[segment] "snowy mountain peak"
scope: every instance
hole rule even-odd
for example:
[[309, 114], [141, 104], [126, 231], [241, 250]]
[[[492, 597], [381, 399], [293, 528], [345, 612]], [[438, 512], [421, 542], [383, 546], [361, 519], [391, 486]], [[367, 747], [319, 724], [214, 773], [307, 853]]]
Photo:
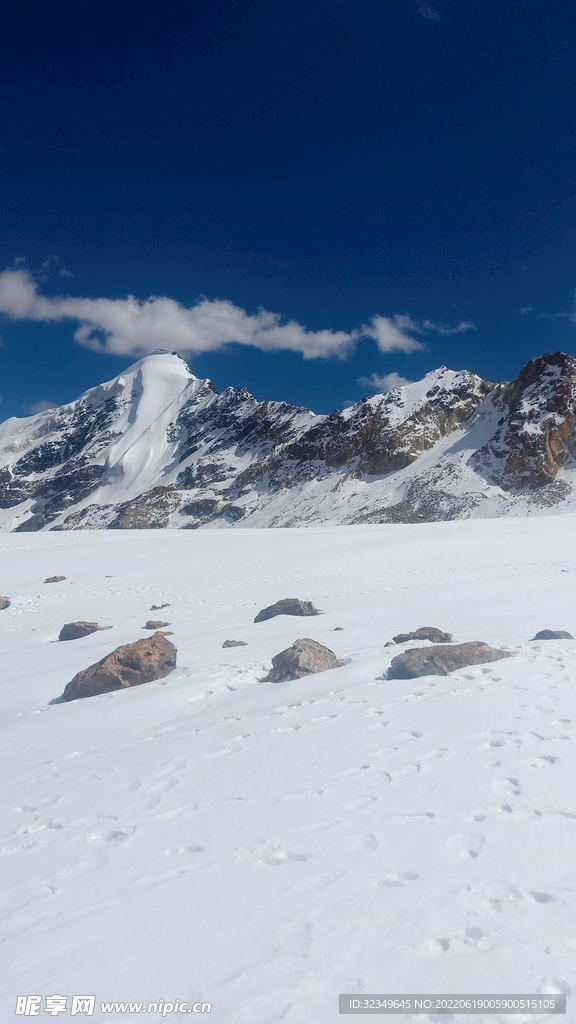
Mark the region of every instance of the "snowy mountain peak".
[[521, 514], [570, 506], [576, 451], [576, 360], [560, 352], [529, 361], [515, 381], [495, 386], [472, 373], [441, 367], [420, 380], [365, 399], [348, 409], [323, 416], [282, 402], [259, 401], [245, 387], [217, 393], [211, 381], [197, 378], [177, 354], [160, 353], [142, 358], [112, 380], [89, 390], [73, 403], [28, 418], [8, 420], [0, 426], [0, 529], [21, 531], [93, 528], [196, 528], [202, 526], [282, 526], [340, 522], [407, 522], [475, 516]]

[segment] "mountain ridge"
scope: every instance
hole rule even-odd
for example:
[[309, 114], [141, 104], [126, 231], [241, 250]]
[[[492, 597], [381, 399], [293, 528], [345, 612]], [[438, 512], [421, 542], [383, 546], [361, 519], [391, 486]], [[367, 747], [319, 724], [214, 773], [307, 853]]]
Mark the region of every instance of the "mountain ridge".
[[0, 530], [32, 533], [37, 530], [296, 526], [368, 522], [412, 522], [563, 511], [576, 507], [576, 359], [560, 352], [531, 359], [513, 382], [492, 383], [467, 370], [455, 371], [443, 366], [418, 381], [363, 399], [350, 408], [323, 415], [283, 402], [257, 400], [245, 387], [217, 392], [211, 380], [197, 378], [178, 354], [155, 354], [141, 359], [115, 378], [88, 390], [72, 403], [25, 418], [11, 418], [0, 425]]

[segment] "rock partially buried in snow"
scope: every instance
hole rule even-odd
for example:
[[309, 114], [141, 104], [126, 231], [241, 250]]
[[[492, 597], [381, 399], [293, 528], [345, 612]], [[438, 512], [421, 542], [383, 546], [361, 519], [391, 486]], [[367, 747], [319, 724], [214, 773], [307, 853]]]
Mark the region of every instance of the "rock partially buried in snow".
[[129, 644], [121, 646], [95, 664], [79, 672], [75, 676], [66, 686], [62, 696], [64, 700], [69, 701], [140, 685], [163, 677], [171, 673], [176, 666], [177, 649], [161, 632]]
[[247, 643], [243, 641], [233, 640], [227, 640], [222, 644], [222, 648], [230, 648], [242, 646], [247, 646]]
[[399, 634], [393, 637], [393, 641], [398, 644], [413, 640], [429, 640], [429, 642], [446, 644], [452, 640], [452, 634], [446, 633], [436, 627], [426, 626], [418, 628], [416, 631], [404, 634]]
[[57, 575], [58, 576], [54, 576], [46, 578], [44, 582], [47, 583], [51, 583], [63, 581], [67, 578], [65, 576]]
[[538, 632], [532, 639], [532, 641], [563, 639], [575, 639], [568, 631], [545, 629]]
[[339, 662], [332, 650], [309, 638], [302, 638], [295, 641], [293, 645], [276, 655], [272, 660], [272, 669], [263, 681], [280, 682], [301, 678], [305, 676], [340, 667], [343, 663]]
[[3, 610], [10, 606], [11, 602], [9, 598], [3, 596], [1, 597], [0, 598], [0, 610]]
[[387, 675], [388, 679], [407, 679], [430, 675], [444, 676], [451, 672], [468, 666], [493, 662], [511, 656], [508, 652], [493, 648], [483, 642], [477, 641], [457, 645], [441, 646], [435, 648], [419, 648], [406, 651], [393, 658]]
[[160, 605], [157, 605], [153, 604], [150, 609], [151, 610], [160, 610], [171, 605], [167, 602]]
[[171, 624], [165, 621], [157, 620], [148, 620], [143, 628], [151, 630], [158, 630]]
[[74, 640], [91, 634], [99, 629], [98, 623], [80, 620], [75, 622], [67, 623], [62, 627], [59, 636], [60, 641]]
[[294, 598], [287, 598], [279, 601], [274, 604], [263, 609], [257, 614], [254, 620], [255, 623], [267, 620], [278, 615], [312, 616], [320, 613], [314, 606], [312, 602]]

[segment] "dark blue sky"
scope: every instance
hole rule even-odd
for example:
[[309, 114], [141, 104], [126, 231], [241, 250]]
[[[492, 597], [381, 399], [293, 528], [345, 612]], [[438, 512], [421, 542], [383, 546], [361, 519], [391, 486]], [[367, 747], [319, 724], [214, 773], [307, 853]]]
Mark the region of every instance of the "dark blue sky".
[[[356, 379], [395, 372], [412, 380], [442, 363], [474, 370], [493, 380], [512, 377], [529, 357], [560, 348], [576, 354], [573, 290], [576, 286], [576, 3], [566, 0], [214, 0], [203, 2], [94, 0], [24, 0], [4, 10], [0, 46], [0, 270], [24, 256], [42, 295], [116, 299], [164, 295], [192, 307], [202, 295], [231, 302], [253, 314], [261, 306], [308, 328], [350, 332], [374, 318], [409, 313], [422, 330], [411, 335], [426, 347], [411, 354], [381, 351], [371, 337], [360, 338], [347, 359], [303, 359], [299, 352], [264, 352], [245, 344], [189, 357], [195, 373], [212, 376], [218, 387], [246, 385], [260, 397], [283, 398], [324, 412], [372, 392]], [[12, 415], [41, 400], [63, 402], [120, 371], [136, 357], [98, 354], [73, 341], [77, 322], [1, 318], [0, 417]], [[424, 322], [449, 325], [472, 321], [477, 328], [450, 335], [422, 328]]]

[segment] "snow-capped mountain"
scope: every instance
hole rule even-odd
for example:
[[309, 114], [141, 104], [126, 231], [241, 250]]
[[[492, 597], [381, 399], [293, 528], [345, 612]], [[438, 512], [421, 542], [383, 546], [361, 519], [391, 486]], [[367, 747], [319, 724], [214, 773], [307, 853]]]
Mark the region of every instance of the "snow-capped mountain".
[[329, 523], [414, 522], [576, 509], [576, 360], [562, 352], [530, 360], [514, 382], [495, 385], [470, 372], [439, 368], [417, 382], [365, 399], [350, 408], [324, 416], [281, 402], [258, 401], [245, 388], [217, 393], [211, 381], [196, 378], [179, 355], [149, 355], [112, 380], [90, 390], [70, 404], [23, 419], [11, 418], [0, 425], [0, 528], [6, 531], [66, 530], [84, 528], [196, 528], [202, 526], [292, 526]]

